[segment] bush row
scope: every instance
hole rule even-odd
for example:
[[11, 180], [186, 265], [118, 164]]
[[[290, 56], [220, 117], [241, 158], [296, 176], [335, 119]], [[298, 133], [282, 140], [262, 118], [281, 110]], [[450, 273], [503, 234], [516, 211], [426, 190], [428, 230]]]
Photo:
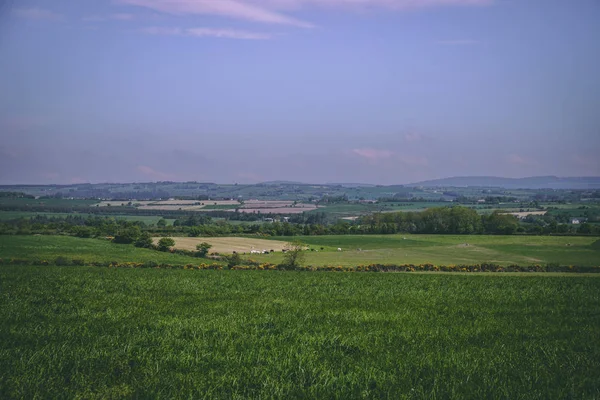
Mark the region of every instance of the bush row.
[[586, 273], [600, 273], [600, 266], [563, 266], [556, 264], [519, 266], [515, 264], [507, 266], [488, 263], [470, 265], [464, 264], [455, 265], [411, 264], [374, 264], [351, 266], [332, 265], [320, 266], [306, 266], [292, 267], [282, 264], [260, 263], [251, 261], [248, 265], [241, 265], [229, 266], [216, 263], [186, 264], [187, 265], [159, 263], [153, 261], [141, 262], [119, 262], [115, 261], [101, 262], [90, 262], [77, 258], [70, 259], [60, 256], [52, 260], [26, 259], [0, 259], [0, 265], [36, 265], [43, 266], [47, 265], [66, 266], [94, 266], [114, 268], [151, 268], [174, 269], [217, 270], [229, 269], [234, 270], [284, 270], [307, 271], [368, 272], [418, 272], [422, 271], [459, 272], [563, 272]]

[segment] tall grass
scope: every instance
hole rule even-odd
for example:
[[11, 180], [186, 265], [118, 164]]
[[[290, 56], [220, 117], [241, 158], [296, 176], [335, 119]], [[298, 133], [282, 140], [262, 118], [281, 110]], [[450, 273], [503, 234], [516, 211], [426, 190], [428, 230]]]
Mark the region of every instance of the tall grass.
[[393, 274], [313, 274], [246, 271], [122, 270], [96, 268], [0, 266], [0, 398], [321, 398], [529, 398], [598, 398], [600, 394], [600, 279], [590, 277], [423, 275]]

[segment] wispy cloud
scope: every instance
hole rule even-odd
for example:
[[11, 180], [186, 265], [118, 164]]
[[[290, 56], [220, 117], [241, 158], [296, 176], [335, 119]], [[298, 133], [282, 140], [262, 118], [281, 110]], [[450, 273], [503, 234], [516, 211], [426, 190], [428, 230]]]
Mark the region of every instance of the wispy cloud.
[[137, 171], [150, 178], [160, 180], [172, 180], [176, 178], [173, 175], [162, 172], [156, 170], [151, 167], [143, 165], [140, 165], [136, 167]]
[[360, 148], [356, 149], [352, 149], [352, 153], [361, 157], [367, 159], [371, 161], [376, 161], [386, 159], [388, 159], [394, 155], [394, 152], [387, 150], [382, 150], [370, 148]]
[[284, 9], [299, 8], [309, 6], [313, 6], [342, 9], [378, 9], [407, 10], [431, 7], [456, 6], [482, 6], [491, 4], [496, 0], [250, 0], [251, 2], [263, 4]]
[[13, 10], [13, 14], [18, 17], [33, 20], [59, 21], [64, 19], [64, 15], [45, 9], [35, 7], [33, 8], [18, 8]]
[[184, 30], [180, 28], [166, 27], [146, 27], [148, 28], [143, 28], [139, 30], [142, 34], [143, 33], [151, 35], [176, 36], [179, 35], [184, 35]]
[[309, 28], [314, 25], [294, 18], [247, 1], [244, 2], [236, 0], [200, 0], [196, 1], [182, 0], [117, 0], [121, 3], [149, 8], [160, 12], [178, 15], [216, 15], [265, 23], [289, 25], [305, 28]]
[[230, 39], [251, 40], [266, 40], [272, 37], [270, 34], [245, 31], [243, 30], [206, 28], [202, 27], [198, 28], [188, 28], [184, 29], [175, 27], [149, 27], [139, 30], [143, 33], [154, 35], [179, 36], [202, 37], [210, 37]]
[[287, 14], [293, 11], [305, 8], [324, 8], [340, 10], [353, 10], [360, 9], [375, 10], [380, 9], [396, 11], [404, 11], [422, 8], [427, 8], [447, 6], [482, 6], [491, 4], [496, 0], [194, 0], [115, 0], [122, 4], [143, 7], [164, 13], [176, 15], [214, 15], [263, 23], [289, 25], [304, 28], [315, 27], [312, 23], [295, 18]]
[[476, 40], [466, 39], [459, 39], [455, 40], [441, 40], [436, 42], [436, 44], [448, 46], [467, 46], [480, 44], [480, 41]]

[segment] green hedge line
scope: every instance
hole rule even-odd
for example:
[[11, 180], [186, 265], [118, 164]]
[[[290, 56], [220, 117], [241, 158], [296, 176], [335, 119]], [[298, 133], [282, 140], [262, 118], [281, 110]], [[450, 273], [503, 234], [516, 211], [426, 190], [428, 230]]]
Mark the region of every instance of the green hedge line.
[[228, 269], [233, 270], [284, 270], [307, 271], [368, 272], [410, 272], [429, 271], [452, 272], [561, 272], [584, 273], [600, 273], [600, 266], [561, 266], [556, 264], [540, 265], [539, 264], [526, 266], [514, 265], [504, 266], [488, 263], [470, 265], [462, 264], [456, 265], [410, 264], [374, 264], [351, 266], [310, 266], [292, 267], [280, 264], [274, 264], [266, 263], [262, 264], [256, 263], [249, 265], [239, 265], [231, 267], [215, 263], [188, 264], [184, 265], [170, 264], [160, 264], [152, 261], [146, 262], [86, 262], [82, 259], [77, 258], [69, 259], [65, 257], [58, 257], [52, 260], [7, 259], [0, 259], [0, 265], [36, 265], [43, 266], [47, 265], [64, 266], [93, 266], [113, 268], [152, 268], [175, 269], [218, 270]]

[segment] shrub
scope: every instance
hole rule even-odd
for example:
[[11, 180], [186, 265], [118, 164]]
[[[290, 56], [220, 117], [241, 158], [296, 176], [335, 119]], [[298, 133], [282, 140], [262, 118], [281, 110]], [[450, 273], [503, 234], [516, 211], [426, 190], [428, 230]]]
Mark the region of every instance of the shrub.
[[147, 232], [142, 232], [139, 237], [135, 240], [134, 245], [135, 247], [144, 248], [152, 248], [153, 246], [153, 242], [151, 237], [149, 233]]
[[202, 243], [196, 245], [197, 253], [195, 254], [199, 257], [205, 257], [208, 253], [212, 245], [206, 242], [202, 242]]
[[233, 253], [232, 255], [227, 257], [227, 259], [228, 267], [231, 268], [242, 264], [242, 260], [239, 254], [237, 253]]
[[159, 240], [157, 247], [159, 251], [169, 251], [171, 247], [175, 245], [175, 240], [169, 237], [164, 237]]
[[57, 266], [64, 266], [69, 265], [71, 264], [69, 260], [65, 257], [61, 256], [59, 256], [54, 260], [54, 264]]

